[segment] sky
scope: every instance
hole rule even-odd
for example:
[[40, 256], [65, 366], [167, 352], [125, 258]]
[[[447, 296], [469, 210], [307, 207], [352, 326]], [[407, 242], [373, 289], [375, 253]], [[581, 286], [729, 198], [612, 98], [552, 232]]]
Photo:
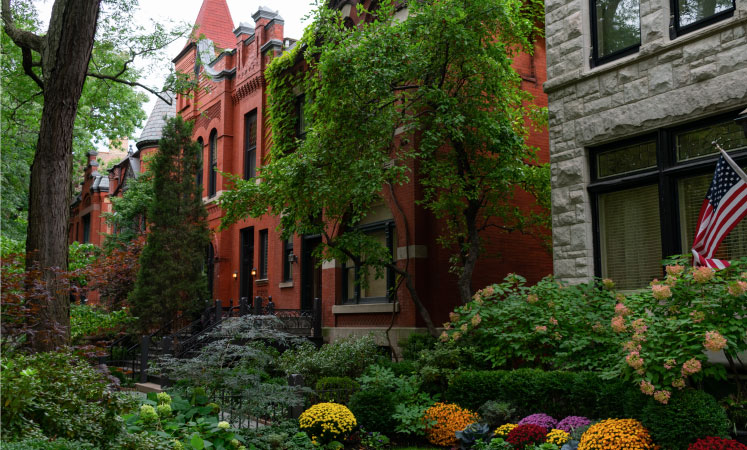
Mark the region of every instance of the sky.
[[[241, 22], [246, 22], [253, 26], [252, 14], [262, 5], [278, 11], [285, 21], [285, 36], [298, 39], [302, 36], [303, 30], [308, 23], [302, 19], [313, 10], [313, 0], [227, 0], [235, 28]], [[136, 15], [136, 20], [142, 20], [143, 25], [149, 24], [152, 19], [159, 21], [172, 21], [193, 24], [198, 15], [203, 0], [139, 0], [140, 8]], [[45, 28], [50, 16], [53, 0], [36, 0], [34, 2]], [[150, 71], [143, 83], [149, 86], [160, 86], [168, 73], [165, 69]], [[176, 56], [186, 43], [186, 37], [172, 44], [168, 51], [171, 58]], [[151, 100], [143, 107], [147, 115], [151, 113], [155, 100], [155, 96], [143, 90]], [[135, 140], [139, 136], [140, 130], [135, 133]]]

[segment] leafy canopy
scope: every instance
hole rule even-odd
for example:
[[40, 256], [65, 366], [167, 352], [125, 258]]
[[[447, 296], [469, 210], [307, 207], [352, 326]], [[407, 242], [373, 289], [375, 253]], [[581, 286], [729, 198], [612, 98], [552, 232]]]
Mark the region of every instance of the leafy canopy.
[[[541, 116], [531, 102], [531, 96], [520, 89], [520, 78], [512, 66], [513, 57], [520, 51], [531, 52], [539, 8], [526, 8], [517, 0], [446, 0], [437, 2], [410, 2], [407, 20], [397, 19], [393, 2], [384, 0], [375, 11], [358, 10], [369, 18], [356, 27], [348, 28], [338, 12], [320, 6], [302, 41], [291, 52], [273, 61], [267, 72], [273, 145], [267, 164], [257, 172], [263, 183], [231, 177], [235, 188], [220, 198], [226, 213], [224, 225], [271, 212], [279, 216], [283, 233], [322, 234], [325, 238], [321, 249], [324, 259], [352, 259], [361, 266], [383, 267], [391, 262], [391, 254], [379, 243], [355, 228], [383, 195], [396, 195], [394, 187], [417, 177], [424, 189], [421, 204], [448, 223], [442, 237], [444, 245], [464, 244], [491, 225], [520, 230], [545, 215], [527, 216], [511, 202], [517, 186], [539, 196], [546, 196], [549, 177], [547, 167], [534, 163], [534, 152], [525, 143], [530, 118]], [[304, 92], [303, 113], [310, 126], [302, 140], [296, 135], [298, 92]], [[464, 261], [464, 247], [457, 251]]]

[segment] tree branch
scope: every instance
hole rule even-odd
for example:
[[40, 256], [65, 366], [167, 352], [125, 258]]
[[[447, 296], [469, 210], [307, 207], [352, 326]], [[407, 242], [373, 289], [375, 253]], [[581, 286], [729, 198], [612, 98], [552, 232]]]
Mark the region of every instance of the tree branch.
[[41, 53], [44, 38], [41, 37], [31, 32], [17, 28], [13, 19], [12, 12], [10, 5], [10, 0], [2, 0], [2, 9], [1, 13], [5, 31], [15, 44], [22, 48], [33, 50], [39, 53]]
[[92, 72], [88, 72], [86, 75], [95, 78], [105, 80], [109, 80], [134, 87], [139, 87], [155, 95], [160, 99], [169, 105], [172, 105], [173, 100], [170, 96], [162, 97], [163, 92], [160, 92], [154, 89], [142, 84], [138, 82], [130, 81], [118, 78], [114, 76], [96, 73]]
[[[26, 74], [44, 91], [44, 83], [33, 70], [32, 68], [35, 64], [32, 59], [31, 49], [25, 47], [21, 47], [22, 55], [22, 66]], [[36, 64], [37, 65], [41, 64]]]

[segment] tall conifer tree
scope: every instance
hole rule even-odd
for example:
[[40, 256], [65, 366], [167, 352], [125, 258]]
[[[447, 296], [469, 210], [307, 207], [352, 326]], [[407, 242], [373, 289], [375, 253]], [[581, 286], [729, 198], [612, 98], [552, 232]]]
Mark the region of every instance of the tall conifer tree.
[[140, 318], [141, 328], [146, 329], [166, 323], [179, 312], [188, 314], [197, 312], [203, 305], [207, 294], [207, 280], [203, 270], [205, 259], [205, 249], [209, 243], [209, 230], [207, 222], [207, 214], [195, 176], [199, 166], [200, 146], [191, 139], [193, 125], [178, 116], [167, 121], [159, 145], [159, 150], [152, 161], [150, 168], [153, 175], [154, 200], [148, 212], [150, 231], [140, 259], [140, 268], [134, 290], [129, 298], [133, 314]]

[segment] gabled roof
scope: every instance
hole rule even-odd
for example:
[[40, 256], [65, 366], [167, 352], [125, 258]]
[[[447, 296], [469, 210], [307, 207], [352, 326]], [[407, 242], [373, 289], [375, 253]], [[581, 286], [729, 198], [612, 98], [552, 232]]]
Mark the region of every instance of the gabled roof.
[[176, 113], [175, 100], [175, 95], [168, 93], [161, 94], [171, 99], [171, 106], [160, 98], [157, 98], [156, 103], [136, 144], [138, 150], [148, 147], [157, 146], [158, 142], [162, 136], [162, 130], [166, 122], [166, 119], [174, 117]]
[[204, 0], [194, 24], [196, 28], [194, 36], [191, 41], [202, 35], [214, 42], [217, 47], [224, 49], [229, 49], [236, 46], [236, 37], [233, 32], [234, 28], [234, 24], [226, 0]]

